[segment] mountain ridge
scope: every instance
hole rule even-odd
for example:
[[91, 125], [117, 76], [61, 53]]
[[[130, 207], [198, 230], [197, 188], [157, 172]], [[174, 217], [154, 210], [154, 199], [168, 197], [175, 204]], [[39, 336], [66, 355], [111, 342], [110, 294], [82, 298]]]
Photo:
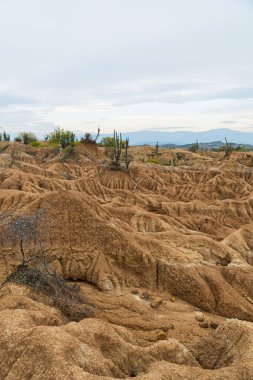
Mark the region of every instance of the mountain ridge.
[[[224, 141], [225, 144], [225, 138], [227, 138], [228, 142], [239, 144], [244, 144], [249, 145], [253, 144], [253, 132], [242, 132], [226, 128], [221, 128], [219, 129], [213, 129], [206, 131], [197, 132], [191, 131], [176, 131], [172, 132], [166, 131], [149, 131], [145, 130], [133, 132], [122, 133], [122, 138], [128, 137], [132, 145], [155, 145], [157, 141], [161, 144], [172, 144], [179, 145], [190, 144], [197, 140], [203, 143], [209, 143], [213, 141]], [[103, 137], [110, 135], [108, 134], [104, 134], [100, 136]]]

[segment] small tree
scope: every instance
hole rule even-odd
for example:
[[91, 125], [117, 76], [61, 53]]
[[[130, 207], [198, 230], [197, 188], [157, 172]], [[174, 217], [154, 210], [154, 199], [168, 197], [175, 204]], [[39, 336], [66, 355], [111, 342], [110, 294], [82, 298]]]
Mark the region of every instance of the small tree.
[[27, 145], [29, 144], [37, 141], [37, 139], [36, 135], [32, 132], [22, 132], [18, 134], [18, 135], [15, 139], [16, 142], [21, 142]]
[[58, 127], [53, 132], [46, 136], [46, 140], [50, 142], [50, 143], [57, 144], [61, 145], [63, 149], [69, 146], [73, 145], [76, 139], [75, 135], [72, 131], [68, 130], [65, 130]]

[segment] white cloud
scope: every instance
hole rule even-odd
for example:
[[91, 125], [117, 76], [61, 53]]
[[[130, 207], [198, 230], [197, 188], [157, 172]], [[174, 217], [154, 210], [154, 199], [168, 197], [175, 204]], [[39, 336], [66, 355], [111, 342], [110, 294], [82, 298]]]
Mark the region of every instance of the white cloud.
[[253, 29], [253, 7], [251, 2], [244, 0], [177, 0], [92, 0], [53, 0], [1, 0], [0, 5], [0, 48], [2, 53], [0, 63], [0, 124], [12, 129], [33, 128], [45, 130], [57, 124], [70, 129], [94, 130], [99, 123], [105, 133], [116, 127], [126, 130], [135, 130], [147, 128], [172, 128], [205, 129], [219, 127], [221, 120], [235, 120], [233, 128], [251, 128], [253, 121], [252, 103], [253, 93], [253, 52], [251, 48]]

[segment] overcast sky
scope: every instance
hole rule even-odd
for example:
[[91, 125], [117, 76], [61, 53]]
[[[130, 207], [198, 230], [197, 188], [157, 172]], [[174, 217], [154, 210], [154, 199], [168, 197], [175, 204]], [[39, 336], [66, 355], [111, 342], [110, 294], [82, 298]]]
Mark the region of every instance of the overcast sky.
[[227, 127], [243, 131], [253, 131], [253, 0], [248, 0], [0, 0], [0, 125], [9, 131], [28, 130], [46, 132], [57, 125], [74, 130], [95, 131], [99, 124], [103, 132], [109, 132], [115, 128], [121, 132], [147, 129], [158, 130], [203, 130]]

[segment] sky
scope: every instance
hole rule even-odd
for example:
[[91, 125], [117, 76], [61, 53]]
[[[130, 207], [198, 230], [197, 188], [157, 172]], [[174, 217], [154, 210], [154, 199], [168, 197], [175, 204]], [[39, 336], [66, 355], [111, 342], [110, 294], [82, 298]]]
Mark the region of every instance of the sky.
[[81, 132], [95, 132], [99, 124], [102, 133], [108, 133], [116, 129], [121, 132], [143, 130], [183, 130], [202, 131], [215, 128], [229, 128], [242, 131], [253, 131], [253, 51], [252, 47], [253, 25], [253, 0], [60, 0], [0, 0], [0, 126], [12, 133], [25, 130], [45, 134], [57, 126]]

